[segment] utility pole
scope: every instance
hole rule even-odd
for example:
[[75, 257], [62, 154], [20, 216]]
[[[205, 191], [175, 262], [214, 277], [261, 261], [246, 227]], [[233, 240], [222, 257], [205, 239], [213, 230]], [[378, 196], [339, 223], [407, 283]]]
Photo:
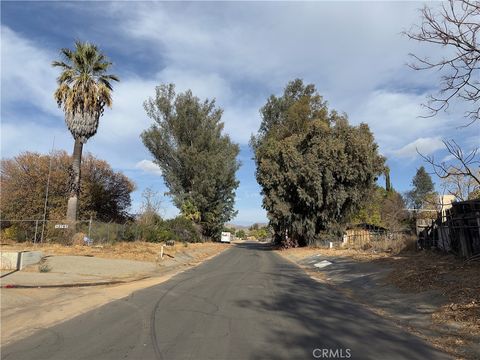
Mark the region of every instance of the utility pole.
[[48, 200], [49, 188], [50, 179], [52, 162], [53, 158], [53, 154], [55, 142], [55, 136], [53, 137], [52, 148], [50, 154], [49, 164], [49, 168], [47, 180], [46, 190], [44, 206], [43, 219], [42, 226], [41, 239], [41, 243], [43, 243], [43, 239], [45, 226], [46, 218], [46, 213]]

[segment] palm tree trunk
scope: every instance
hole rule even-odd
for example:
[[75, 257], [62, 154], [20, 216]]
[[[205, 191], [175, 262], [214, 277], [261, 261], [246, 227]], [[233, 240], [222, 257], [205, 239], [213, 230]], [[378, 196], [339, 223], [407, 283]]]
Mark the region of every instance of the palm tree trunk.
[[78, 199], [80, 191], [81, 165], [82, 151], [83, 147], [83, 143], [78, 139], [75, 140], [73, 155], [72, 158], [72, 163], [71, 184], [69, 197], [67, 207], [67, 221], [76, 221], [77, 219]]

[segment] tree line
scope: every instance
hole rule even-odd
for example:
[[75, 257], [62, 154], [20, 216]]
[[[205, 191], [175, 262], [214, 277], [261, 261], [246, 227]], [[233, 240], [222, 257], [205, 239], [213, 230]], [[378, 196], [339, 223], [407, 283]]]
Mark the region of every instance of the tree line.
[[[288, 83], [280, 96], [271, 95], [260, 110], [261, 122], [258, 132], [250, 141], [256, 167], [256, 178], [261, 187], [263, 202], [275, 242], [286, 247], [312, 244], [327, 238], [339, 236], [349, 221], [369, 221], [392, 229], [397, 228], [402, 218], [398, 211], [405, 208], [405, 201], [415, 209], [422, 208], [433, 192], [433, 183], [422, 166], [412, 182], [413, 188], [404, 199], [391, 187], [389, 171], [367, 124], [351, 125], [347, 116], [329, 108], [327, 103], [312, 84], [296, 79]], [[190, 90], [177, 94], [173, 84], [161, 84], [144, 104], [146, 114], [154, 123], [141, 134], [141, 139], [160, 169], [170, 197], [181, 213], [182, 221], [187, 220], [205, 237], [218, 238], [224, 224], [235, 216], [235, 191], [239, 184], [235, 174], [241, 165], [238, 160], [239, 148], [223, 131], [222, 110], [213, 100], [197, 98]], [[65, 122], [75, 142], [71, 159], [63, 151], [51, 155], [59, 165], [52, 174], [52, 190], [49, 200], [49, 217], [61, 217], [65, 212], [67, 221], [75, 221], [78, 217], [93, 216], [104, 221], [123, 221], [127, 218], [134, 184], [122, 174], [113, 171], [108, 164], [90, 155], [82, 156], [83, 146], [96, 132], [105, 108], [112, 106], [112, 83], [120, 81], [117, 76], [109, 73], [112, 63], [95, 44], [77, 41], [73, 49], [60, 49], [61, 59], [53, 62], [53, 66], [61, 69], [54, 97], [65, 116]], [[416, 62], [410, 65], [416, 70], [437, 69], [445, 71], [439, 96], [432, 96], [426, 106], [433, 115], [448, 108], [449, 103], [455, 99], [464, 100], [473, 107], [465, 114], [474, 124], [478, 119], [478, 85], [475, 81], [480, 60], [477, 39], [479, 6], [476, 2], [451, 0], [437, 12], [427, 7], [422, 10], [422, 23], [404, 34], [414, 40], [452, 48], [454, 56], [436, 61], [412, 55]], [[37, 217], [41, 213], [42, 197], [48, 156], [26, 152], [12, 159], [2, 160], [2, 194], [1, 209], [3, 217]], [[465, 153], [454, 140], [445, 140], [445, 146], [454, 162], [436, 162], [433, 157], [423, 156], [443, 182], [444, 189], [461, 200], [478, 197], [479, 185], [477, 148]], [[382, 174], [386, 180], [385, 188], [378, 186], [377, 181]]]

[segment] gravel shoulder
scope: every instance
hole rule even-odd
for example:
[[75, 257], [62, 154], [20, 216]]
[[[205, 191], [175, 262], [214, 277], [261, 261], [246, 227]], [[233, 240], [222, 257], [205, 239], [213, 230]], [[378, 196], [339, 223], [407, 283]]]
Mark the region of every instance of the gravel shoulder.
[[[472, 284], [478, 284], [477, 264], [466, 266], [456, 259], [434, 254], [423, 254], [396, 256], [385, 254], [371, 254], [345, 250], [305, 249], [278, 250], [279, 254], [302, 267], [310, 276], [339, 290], [354, 301], [359, 302], [408, 331], [423, 338], [442, 350], [459, 359], [478, 359], [480, 355], [480, 324], [477, 309], [479, 292], [472, 291]], [[456, 282], [455, 286], [442, 280], [442, 274], [448, 279], [455, 278]], [[466, 315], [460, 303], [471, 304]], [[455, 303], [458, 308], [456, 312], [451, 309]], [[449, 266], [451, 271], [445, 271]]]

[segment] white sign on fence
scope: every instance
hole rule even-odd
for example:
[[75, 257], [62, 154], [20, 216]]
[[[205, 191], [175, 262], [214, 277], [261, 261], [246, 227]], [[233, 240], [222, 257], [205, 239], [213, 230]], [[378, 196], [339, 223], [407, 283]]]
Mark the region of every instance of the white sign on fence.
[[68, 224], [55, 224], [55, 229], [64, 229], [68, 228]]

